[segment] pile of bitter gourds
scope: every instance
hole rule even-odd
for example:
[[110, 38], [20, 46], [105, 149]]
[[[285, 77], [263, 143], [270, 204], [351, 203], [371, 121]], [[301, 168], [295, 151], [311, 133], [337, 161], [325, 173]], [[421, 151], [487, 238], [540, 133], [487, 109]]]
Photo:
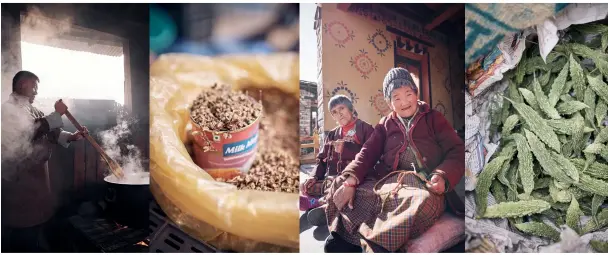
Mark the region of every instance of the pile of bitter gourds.
[[[560, 233], [554, 226], [567, 225], [580, 234], [593, 232], [608, 226], [608, 209], [600, 208], [608, 196], [608, 128], [604, 124], [608, 111], [608, 26], [600, 24], [573, 26], [548, 56], [546, 62], [541, 58], [538, 47], [530, 47], [524, 53], [517, 67], [504, 75], [509, 84], [502, 97], [502, 106], [491, 112], [491, 136], [500, 137], [500, 146], [478, 177], [476, 187], [477, 216], [481, 218], [507, 218], [511, 226], [524, 233], [549, 238], [555, 241], [560, 240]], [[498, 203], [488, 207], [487, 197], [490, 192]], [[582, 215], [593, 217], [587, 223], [581, 224]], [[551, 220], [555, 225], [546, 224], [544, 220]]]

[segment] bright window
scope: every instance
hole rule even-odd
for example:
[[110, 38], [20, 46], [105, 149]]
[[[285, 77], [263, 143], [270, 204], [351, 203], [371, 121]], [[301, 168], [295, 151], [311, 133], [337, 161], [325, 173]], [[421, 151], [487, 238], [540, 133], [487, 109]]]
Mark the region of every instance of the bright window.
[[109, 56], [79, 51], [75, 51], [30, 43], [21, 41], [22, 69], [35, 73], [40, 79], [38, 91], [38, 97], [43, 98], [99, 99], [109, 100], [113, 100], [122, 105], [124, 104], [124, 84], [125, 80], [124, 67], [124, 55], [118, 56]]

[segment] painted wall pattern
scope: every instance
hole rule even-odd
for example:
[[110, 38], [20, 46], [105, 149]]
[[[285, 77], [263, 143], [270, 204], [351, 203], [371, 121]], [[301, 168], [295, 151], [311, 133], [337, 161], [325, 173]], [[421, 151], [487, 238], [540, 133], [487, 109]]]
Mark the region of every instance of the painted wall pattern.
[[[387, 31], [385, 22], [366, 17], [356, 13], [347, 12], [337, 9], [337, 4], [327, 4], [322, 4], [324, 36], [322, 43], [323, 52], [322, 57], [322, 76], [319, 84], [323, 84], [324, 98], [319, 103], [325, 110], [330, 97], [336, 94], [343, 94], [353, 98], [354, 105], [361, 119], [373, 125], [377, 124], [382, 117], [390, 113], [391, 111], [381, 92], [385, 74], [395, 65], [395, 46], [396, 35]], [[452, 84], [450, 84], [450, 72], [450, 52], [447, 45], [442, 43], [441, 35], [419, 32], [411, 35], [422, 35], [421, 39], [435, 42], [434, 47], [429, 47], [430, 63], [429, 67], [430, 79], [430, 89], [432, 96], [432, 108], [441, 111], [449, 122], [453, 124], [452, 96]], [[324, 111], [323, 119], [325, 131], [333, 129], [336, 125], [331, 118], [329, 111]], [[410, 21], [405, 22], [390, 20], [389, 24], [408, 24], [413, 28]], [[331, 36], [330, 30], [334, 30], [335, 38]], [[410, 33], [405, 28], [403, 32]], [[353, 36], [361, 34], [367, 36]], [[356, 31], [351, 30], [356, 27]]]
[[370, 97], [370, 102], [372, 107], [375, 109], [378, 116], [382, 117], [388, 115], [391, 111], [390, 107], [384, 97], [382, 90], [378, 90], [378, 92]]
[[437, 102], [434, 107], [434, 109], [441, 113], [445, 116], [447, 115], [447, 111], [446, 107], [441, 100], [437, 100]]
[[336, 95], [344, 95], [350, 98], [353, 102], [355, 104], [357, 103], [359, 99], [357, 95], [357, 94], [347, 87], [349, 85], [341, 81], [337, 83], [337, 85], [331, 91], [327, 89], [328, 102], [330, 98]]
[[379, 29], [376, 29], [376, 32], [368, 36], [368, 40], [371, 45], [373, 46], [379, 56], [384, 56], [391, 53], [392, 45], [392, 44], [385, 35], [383, 30]]
[[367, 79], [369, 79], [369, 74], [373, 71], [377, 71], [378, 67], [376, 63], [368, 56], [368, 52], [363, 49], [361, 49], [356, 56], [352, 57], [351, 56], [350, 62], [351, 66], [355, 67], [359, 73], [360, 73], [362, 78]]
[[324, 32], [330, 36], [335, 42], [335, 45], [340, 48], [345, 48], [347, 43], [354, 40], [355, 36], [354, 31], [349, 29], [345, 24], [339, 21], [332, 21], [323, 25]]

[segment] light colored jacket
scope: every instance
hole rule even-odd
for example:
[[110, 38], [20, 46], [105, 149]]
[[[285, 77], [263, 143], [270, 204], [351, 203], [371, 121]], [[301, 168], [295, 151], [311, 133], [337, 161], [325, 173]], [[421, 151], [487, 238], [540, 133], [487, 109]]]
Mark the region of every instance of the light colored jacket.
[[61, 130], [63, 124], [60, 113], [54, 112], [45, 116], [42, 112], [30, 104], [27, 98], [13, 93], [6, 102], [2, 104], [2, 170], [1, 174], [2, 180], [2, 201], [2, 225], [17, 228], [29, 227], [41, 224], [49, 220], [54, 215], [56, 199], [51, 191], [48, 167], [48, 162], [55, 144], [59, 144], [67, 148], [69, 144], [68, 139], [71, 133]]

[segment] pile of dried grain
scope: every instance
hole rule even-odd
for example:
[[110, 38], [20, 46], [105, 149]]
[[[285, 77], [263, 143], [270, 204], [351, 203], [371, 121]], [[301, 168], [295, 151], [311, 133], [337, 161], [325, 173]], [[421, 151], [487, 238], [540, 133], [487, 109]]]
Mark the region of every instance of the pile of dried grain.
[[252, 123], [262, 115], [262, 104], [256, 102], [240, 91], [233, 91], [227, 86], [219, 86], [216, 84], [211, 89], [203, 91], [194, 102], [191, 108], [191, 114], [192, 120], [204, 130], [223, 131], [234, 131], [246, 127]]
[[299, 135], [298, 137], [299, 114], [293, 114], [299, 112], [299, 104], [298, 99], [277, 89], [265, 89], [261, 91], [254, 89], [247, 90], [249, 95], [262, 102], [264, 111], [262, 120], [260, 126], [258, 149], [255, 160], [250, 170], [246, 175], [240, 176], [225, 182], [233, 184], [240, 189], [246, 189], [294, 193], [298, 193], [299, 177], [299, 160], [298, 156], [299, 148]]
[[300, 147], [299, 138], [299, 102], [298, 98], [286, 93], [279, 89], [274, 88], [270, 89], [263, 89], [262, 91], [255, 89], [247, 89], [248, 94], [257, 100], [261, 100], [263, 105], [263, 117], [260, 124], [260, 140], [262, 140], [266, 147], [271, 148], [284, 150], [295, 157], [299, 156]]
[[237, 177], [226, 182], [236, 185], [239, 189], [248, 189], [266, 191], [272, 191], [294, 193], [298, 193], [299, 173], [299, 162], [289, 155], [276, 151], [259, 151], [253, 164], [247, 175]]

